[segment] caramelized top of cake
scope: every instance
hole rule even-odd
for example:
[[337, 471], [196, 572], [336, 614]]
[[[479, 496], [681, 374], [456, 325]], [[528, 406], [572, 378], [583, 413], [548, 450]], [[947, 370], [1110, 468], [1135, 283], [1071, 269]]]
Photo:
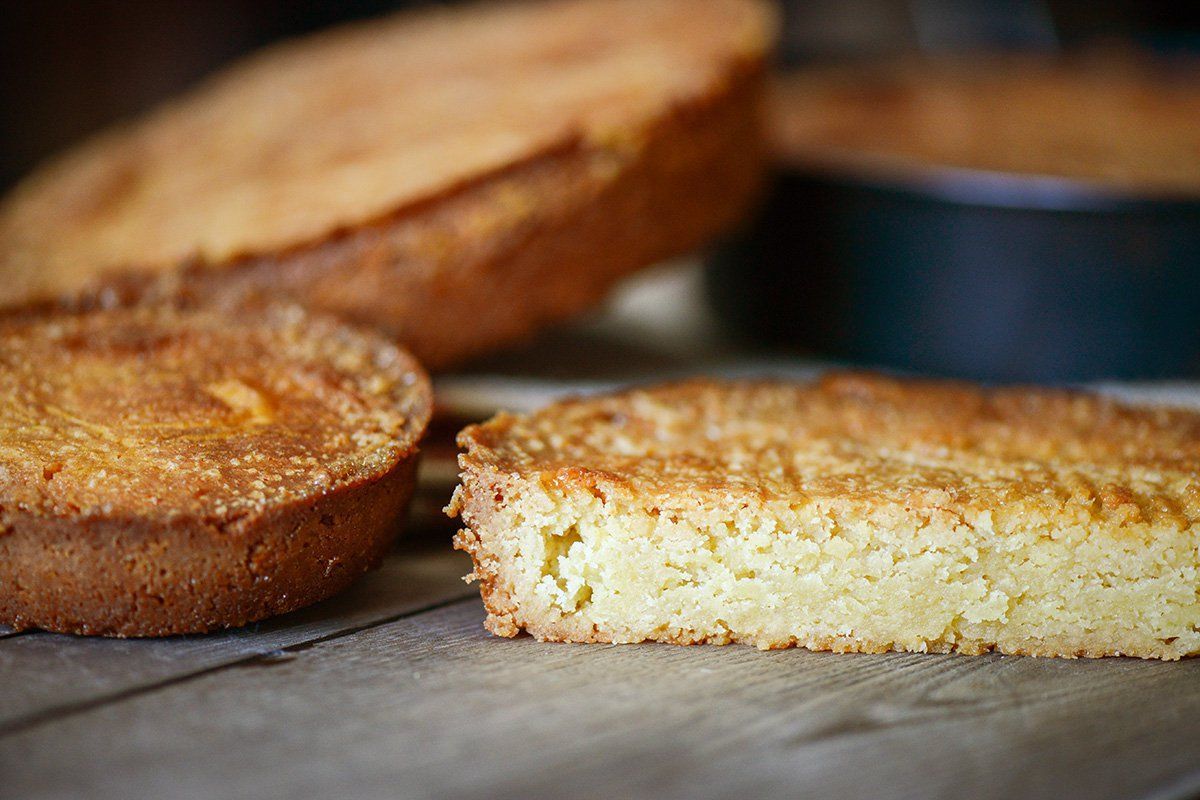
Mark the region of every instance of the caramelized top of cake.
[[1131, 406], [1091, 393], [1033, 388], [984, 388], [957, 382], [902, 380], [869, 374], [839, 373], [813, 383], [692, 381], [558, 403], [529, 416], [502, 415], [461, 433], [462, 465], [505, 473], [541, 474], [545, 480], [587, 485], [602, 493], [610, 490], [649, 504], [692, 496], [735, 502], [747, 492], [765, 501], [840, 503], [950, 509], [998, 509], [1006, 513], [1161, 522], [1180, 527], [1200, 521], [1200, 413], [1179, 409]]
[[521, 163], [585, 144], [616, 153], [637, 147], [645, 133], [681, 104], [701, 103], [745, 64], [758, 64], [773, 35], [773, 16], [759, 0], [557, 0], [550, 2], [509, 2], [415, 11], [345, 27], [269, 48], [214, 76], [189, 93], [143, 118], [103, 134], [32, 174], [0, 208], [0, 305], [47, 302], [88, 290], [98, 275], [156, 273], [290, 250], [389, 217]]
[[1200, 196], [1200, 62], [1164, 64], [1112, 54], [1062, 59], [1032, 56], [997, 56], [973, 59], [918, 60], [811, 69], [785, 76], [775, 87], [771, 132], [776, 152], [785, 163], [834, 165], [900, 171], [945, 167], [1080, 180], [1116, 190]]
[[179, 515], [209, 517], [215, 526], [375, 478], [412, 453], [430, 415], [431, 393], [426, 376], [407, 353], [386, 340], [326, 318], [309, 316], [292, 307], [270, 307], [234, 318], [218, 312], [145, 307], [74, 315], [59, 314], [10, 317], [0, 322], [0, 501], [10, 509], [46, 516], [158, 516], [166, 522]]

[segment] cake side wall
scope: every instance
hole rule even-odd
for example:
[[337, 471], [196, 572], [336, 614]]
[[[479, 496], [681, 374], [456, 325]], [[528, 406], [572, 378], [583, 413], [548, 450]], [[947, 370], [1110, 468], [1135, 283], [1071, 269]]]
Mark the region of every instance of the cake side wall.
[[919, 509], [882, 505], [868, 508], [837, 500], [768, 500], [750, 494], [680, 494], [656, 499], [615, 486], [571, 486], [546, 477], [492, 475], [473, 474], [467, 484], [476, 486], [464, 514], [477, 563], [486, 563], [485, 597], [514, 635], [519, 628], [545, 640], [700, 643], [745, 642], [763, 648], [796, 646], [841, 651], [989, 652], [1070, 656], [1131, 655], [1172, 659], [1200, 651], [1200, 603], [1196, 602], [1198, 531], [1101, 521], [1081, 509], [1066, 509], [1057, 517], [963, 509]]

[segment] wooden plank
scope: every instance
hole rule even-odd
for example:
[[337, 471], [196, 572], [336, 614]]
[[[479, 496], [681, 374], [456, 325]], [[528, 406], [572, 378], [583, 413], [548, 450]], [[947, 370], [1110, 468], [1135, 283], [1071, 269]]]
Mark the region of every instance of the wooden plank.
[[321, 604], [251, 626], [216, 634], [149, 640], [90, 639], [37, 632], [0, 640], [0, 674], [3, 685], [20, 689], [0, 692], [0, 732], [83, 704], [88, 705], [266, 653], [337, 634], [473, 593], [460, 579], [469, 569], [469, 559], [448, 550], [443, 541], [437, 549], [414, 550], [410, 547], [394, 552], [381, 567], [343, 594]]
[[1072, 797], [1185, 796], [1200, 785], [1200, 739], [1193, 730], [1200, 711], [1200, 660], [1166, 663], [1120, 659], [1070, 661], [997, 656], [837, 655], [794, 650], [763, 653], [744, 647], [584, 646], [492, 639], [481, 630], [482, 608], [471, 599], [310, 647], [292, 650], [39, 725], [0, 739], [0, 776], [12, 796], [123, 798], [174, 796], [250, 796], [266, 798], [719, 797]]

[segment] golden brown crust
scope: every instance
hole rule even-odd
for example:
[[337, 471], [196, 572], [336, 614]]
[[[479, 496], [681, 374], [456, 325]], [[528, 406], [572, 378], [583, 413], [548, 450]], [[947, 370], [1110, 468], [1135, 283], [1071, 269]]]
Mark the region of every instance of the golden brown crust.
[[1200, 130], [1195, 123], [1200, 114], [1200, 63], [1157, 64], [1118, 53], [1098, 53], [1066, 59], [1031, 55], [962, 59], [908, 60], [805, 70], [781, 78], [773, 90], [769, 136], [778, 158], [797, 167], [825, 166], [905, 174], [946, 167], [1080, 180], [1115, 190], [1200, 196]]
[[238, 318], [207, 310], [147, 307], [77, 314], [19, 315], [0, 320], [0, 621], [10, 625], [84, 634], [139, 636], [192, 632], [239, 625], [328, 597], [378, 562], [398, 528], [413, 485], [417, 442], [430, 416], [429, 382], [409, 355], [376, 336], [290, 307], [272, 306], [246, 310]]
[[[235, 302], [247, 294], [278, 294], [387, 329], [408, 343], [421, 360], [436, 369], [514, 339], [594, 303], [619, 275], [696, 246], [737, 221], [756, 190], [762, 162], [758, 112], [763, 57], [772, 36], [772, 16], [757, 0], [722, 0], [701, 4], [672, 0], [561, 1], [404, 15], [268, 50], [138, 124], [103, 136], [29, 178], [0, 210], [0, 305], [190, 295]], [[289, 98], [265, 117], [260, 97]]]
[[1023, 387], [989, 389], [952, 381], [905, 381], [871, 374], [834, 373], [813, 384], [694, 381], [557, 404], [529, 417], [501, 414], [486, 424], [468, 427], [460, 435], [464, 466], [541, 475], [587, 487], [599, 480], [649, 495], [680, 491], [731, 492], [749, 490], [763, 497], [803, 496], [857, 502], [892, 502], [957, 510], [1013, 504], [1055, 510], [1067, 504], [1095, 517], [1166, 523], [1180, 527], [1200, 523], [1200, 413], [1178, 409], [1133, 407], [1091, 393]]
[[[522, 629], [545, 641], [625, 642], [649, 639], [680, 644], [746, 642], [764, 649], [797, 646], [841, 652], [990, 652], [1066, 657], [1120, 655], [1174, 659], [1200, 651], [1195, 575], [1200, 574], [1200, 413], [1179, 409], [1129, 406], [1091, 393], [1021, 387], [988, 389], [956, 382], [908, 381], [861, 373], [833, 373], [812, 384], [692, 381], [558, 403], [530, 416], [502, 415], [460, 433], [462, 482], [447, 512], [464, 520], [454, 546], [471, 554], [493, 634], [513, 637]], [[661, 571], [663, 577], [642, 579], [637, 570]], [[891, 623], [874, 620], [872, 614], [899, 614]]]

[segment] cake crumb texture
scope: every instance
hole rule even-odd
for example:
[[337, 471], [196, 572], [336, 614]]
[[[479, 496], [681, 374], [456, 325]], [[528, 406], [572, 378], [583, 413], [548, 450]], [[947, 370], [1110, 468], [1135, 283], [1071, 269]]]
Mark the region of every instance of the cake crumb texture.
[[464, 521], [455, 545], [472, 554], [492, 632], [510, 637], [523, 629], [543, 640], [594, 642], [750, 643], [764, 649], [797, 646], [842, 652], [989, 652], [1066, 657], [1120, 655], [1173, 659], [1200, 652], [1198, 520], [1200, 516], [1200, 414], [1182, 409], [1135, 407], [1089, 393], [1016, 387], [989, 389], [954, 382], [910, 381], [859, 373], [834, 373], [814, 383], [694, 381], [558, 403], [530, 416], [501, 415], [460, 434], [462, 482], [448, 511]]

